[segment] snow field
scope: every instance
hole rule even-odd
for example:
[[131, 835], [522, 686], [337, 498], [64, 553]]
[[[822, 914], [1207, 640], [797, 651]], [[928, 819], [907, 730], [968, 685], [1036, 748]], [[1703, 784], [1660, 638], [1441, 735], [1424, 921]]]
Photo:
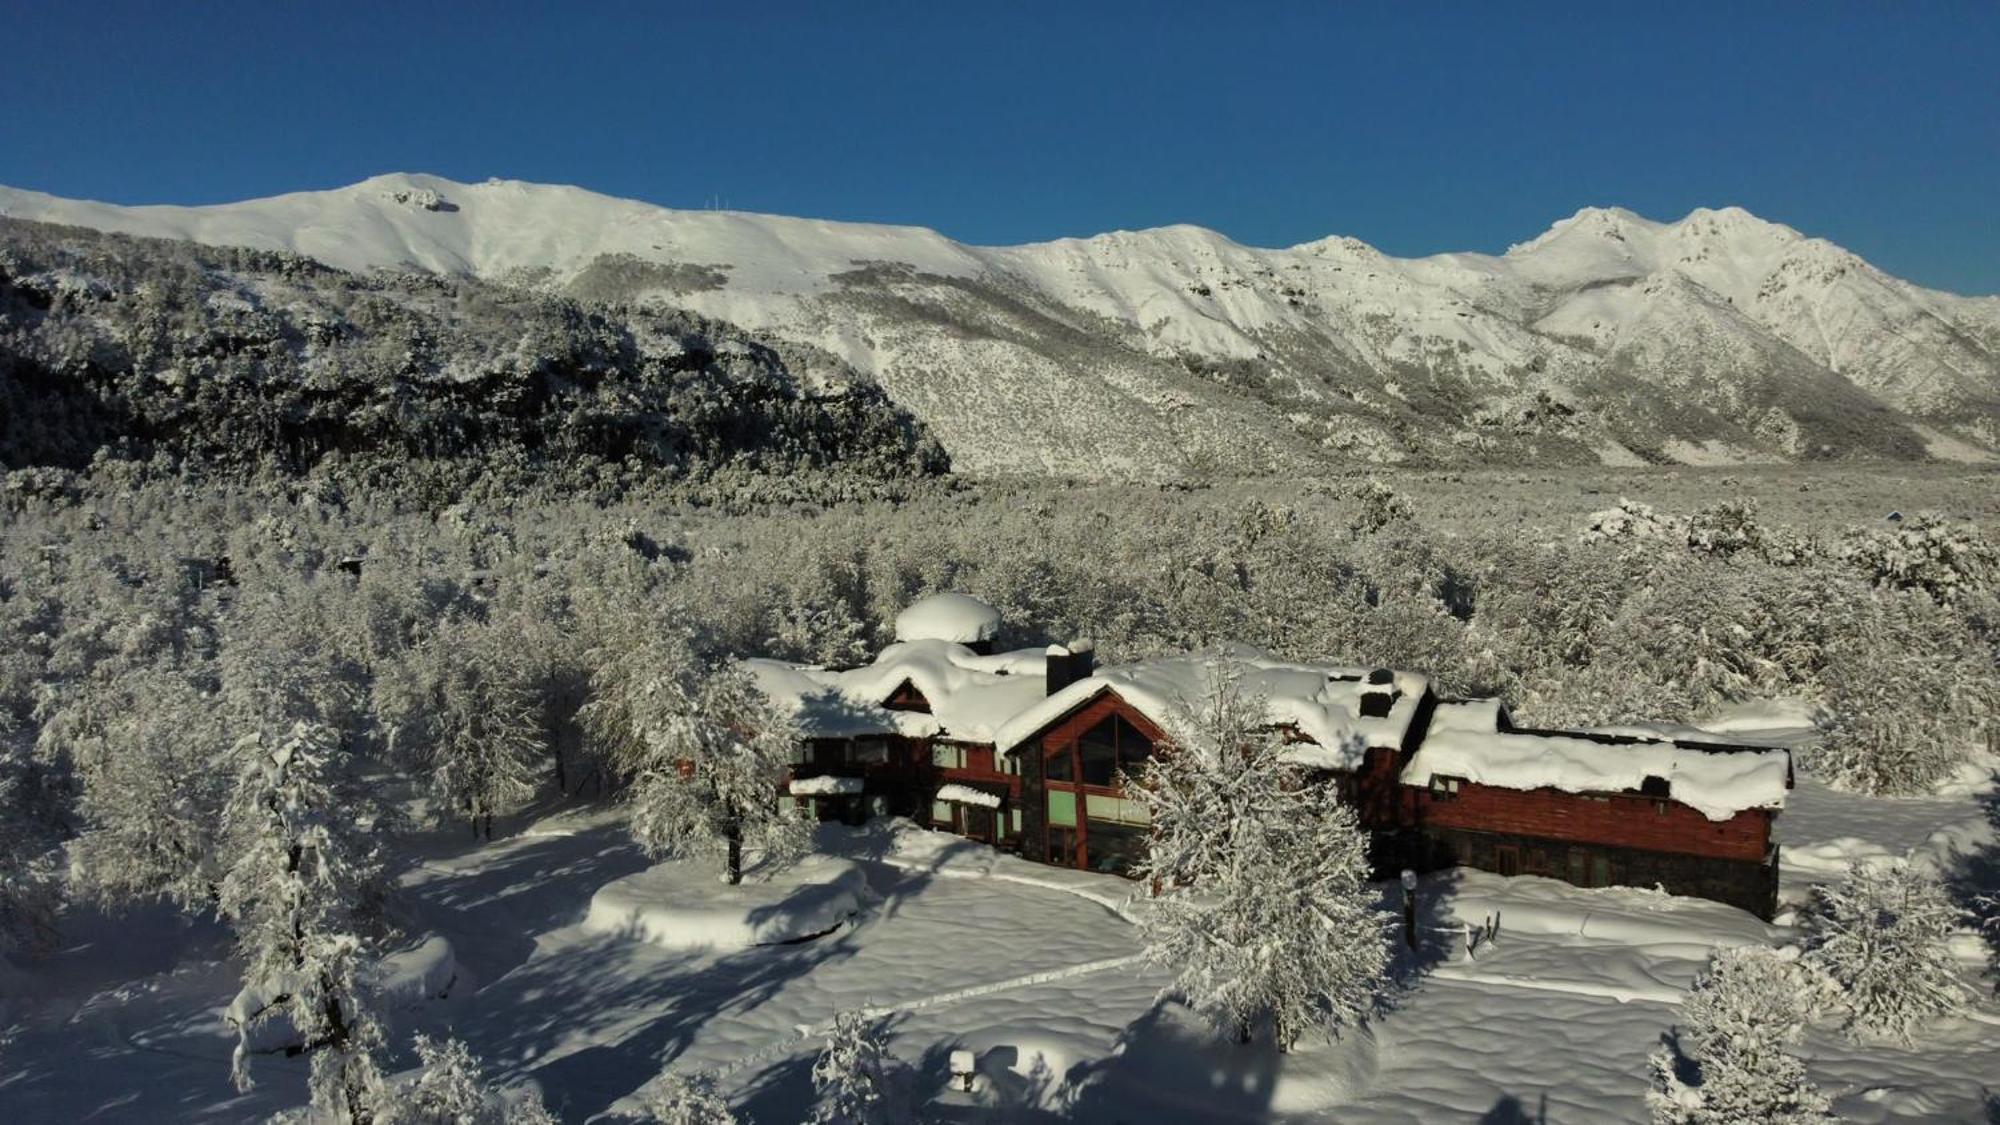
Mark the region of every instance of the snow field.
[[823, 935], [856, 918], [871, 895], [862, 870], [851, 862], [815, 856], [784, 870], [748, 869], [741, 884], [732, 886], [704, 876], [697, 865], [665, 863], [605, 884], [592, 898], [581, 927], [585, 932], [633, 938], [664, 948], [732, 950], [797, 941]]

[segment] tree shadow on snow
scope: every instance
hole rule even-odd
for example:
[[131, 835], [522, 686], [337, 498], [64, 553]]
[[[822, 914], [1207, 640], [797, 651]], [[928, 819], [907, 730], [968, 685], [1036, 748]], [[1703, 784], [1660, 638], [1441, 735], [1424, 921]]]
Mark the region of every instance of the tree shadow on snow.
[[[811, 1073], [826, 1042], [822, 1035], [801, 1036], [790, 1054], [759, 1071], [746, 1086], [746, 1092], [733, 1106], [738, 1119], [749, 1123], [806, 1121], [817, 1098]], [[874, 1033], [891, 1047], [884, 1074], [888, 1087], [888, 1121], [931, 1120], [931, 1114], [917, 1112], [929, 1092], [936, 1088], [928, 1082], [934, 1065], [940, 1076], [948, 1063], [938, 1047], [926, 1052], [919, 1064], [906, 1063], [893, 1054], [895, 1028], [906, 1018], [896, 1013], [872, 1021]]]
[[[458, 1017], [449, 1030], [468, 1041], [502, 1079], [532, 1078], [540, 1085], [550, 1107], [565, 1120], [582, 1120], [648, 1082], [689, 1047], [700, 1028], [716, 1017], [748, 1011], [769, 1001], [788, 984], [854, 952], [849, 933], [815, 941], [722, 953], [667, 950], [608, 934], [582, 938], [556, 955], [529, 961], [481, 991], [476, 1012]], [[560, 1053], [580, 1040], [590, 1045]]]
[[1284, 1060], [1265, 1035], [1246, 1045], [1223, 1038], [1179, 1002], [1162, 1000], [1127, 1028], [1108, 1057], [1074, 1066], [1066, 1076], [1066, 1085], [1077, 1091], [1064, 1116], [1070, 1120], [1104, 1125], [1267, 1120]]
[[1994, 977], [1993, 990], [2000, 995], [2000, 784], [1980, 798], [1984, 815], [1995, 832], [1995, 839], [1964, 859], [1948, 877], [1949, 885], [1961, 905], [1970, 912], [1987, 947], [1989, 976]]
[[573, 834], [511, 841], [506, 850], [463, 872], [439, 873], [402, 888], [402, 896], [415, 907], [425, 926], [451, 939], [456, 959], [482, 981], [496, 980], [529, 960], [538, 935], [581, 921], [597, 888], [651, 866], [622, 825], [606, 824], [582, 829]]
[[1547, 1099], [1546, 1094], [1540, 1096], [1535, 1112], [1530, 1113], [1524, 1103], [1516, 1096], [1510, 1094], [1503, 1096], [1478, 1119], [1479, 1125], [1547, 1125]]

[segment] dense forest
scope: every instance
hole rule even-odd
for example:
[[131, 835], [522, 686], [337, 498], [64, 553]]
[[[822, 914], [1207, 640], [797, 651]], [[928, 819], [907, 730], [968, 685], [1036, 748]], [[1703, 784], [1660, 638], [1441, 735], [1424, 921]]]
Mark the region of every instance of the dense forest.
[[244, 741], [280, 737], [302, 722], [327, 731], [340, 770], [387, 807], [477, 826], [555, 792], [612, 797], [632, 771], [614, 723], [590, 725], [591, 705], [758, 654], [844, 665], [867, 658], [901, 605], [926, 590], [965, 589], [1000, 607], [1013, 643], [1092, 636], [1107, 662], [1240, 640], [1283, 655], [1425, 669], [1450, 693], [1500, 693], [1533, 724], [1692, 717], [1727, 701], [1782, 693], [1822, 704], [1827, 738], [1804, 767], [1841, 784], [1876, 792], [1921, 792], [1948, 778], [1973, 752], [2000, 704], [1993, 546], [1981, 530], [1922, 517], [1832, 541], [1760, 523], [1753, 509], [1729, 503], [1676, 518], [1627, 501], [1572, 540], [1427, 527], [1387, 485], [1324, 489], [1310, 506], [1283, 506], [1196, 491], [1125, 489], [1104, 493], [1005, 485], [937, 489], [903, 502], [779, 508], [730, 517], [642, 492], [613, 503], [464, 502], [436, 510], [348, 500], [266, 483], [192, 483], [139, 465], [62, 479], [37, 469], [7, 475], [0, 554], [0, 787], [4, 787], [8, 933], [16, 945], [49, 935], [56, 894], [114, 901], [160, 895], [207, 909], [227, 850], [218, 833]]
[[84, 468], [97, 456], [161, 460], [190, 472], [237, 474], [259, 470], [448, 498], [482, 477], [502, 489], [596, 490], [634, 479], [664, 476], [695, 483], [746, 471], [780, 480], [808, 473], [865, 492], [948, 469], [944, 452], [870, 382], [811, 388], [794, 377], [787, 356], [796, 351], [681, 312], [596, 304], [419, 273], [347, 274], [298, 256], [136, 238], [0, 218], [0, 467]]

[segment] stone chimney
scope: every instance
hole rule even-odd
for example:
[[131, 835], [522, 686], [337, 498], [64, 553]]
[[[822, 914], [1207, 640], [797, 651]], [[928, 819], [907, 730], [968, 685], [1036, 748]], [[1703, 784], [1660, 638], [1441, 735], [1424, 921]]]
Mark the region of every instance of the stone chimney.
[[1071, 684], [1087, 678], [1094, 673], [1094, 643], [1088, 640], [1075, 640], [1066, 645], [1050, 645], [1045, 655], [1046, 695], [1053, 696]]

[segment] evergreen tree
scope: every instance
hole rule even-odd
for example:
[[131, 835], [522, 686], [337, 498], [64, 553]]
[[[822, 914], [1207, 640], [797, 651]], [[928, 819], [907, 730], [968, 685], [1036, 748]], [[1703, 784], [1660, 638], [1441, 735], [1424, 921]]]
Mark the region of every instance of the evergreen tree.
[[712, 1078], [705, 1075], [689, 1077], [669, 1073], [662, 1075], [647, 1087], [641, 1096], [641, 1106], [650, 1119], [660, 1125], [736, 1125], [737, 1120], [725, 1101], [714, 1091]]
[[1831, 1119], [1828, 1098], [1807, 1080], [1803, 1062], [1784, 1049], [1797, 1040], [1808, 1017], [1805, 982], [1799, 966], [1768, 949], [1749, 947], [1718, 952], [1708, 973], [1699, 979], [1681, 1010], [1681, 1026], [1671, 1048], [1663, 1046], [1648, 1060], [1653, 1083], [1647, 1097], [1655, 1125], [1736, 1125], [1753, 1121], [1773, 1125], [1806, 1125]]
[[684, 634], [653, 633], [595, 650], [603, 661], [592, 675], [592, 697], [580, 717], [611, 763], [633, 780], [628, 793], [634, 835], [651, 856], [723, 855], [727, 882], [740, 883], [745, 849], [759, 850], [767, 861], [781, 865], [795, 860], [809, 846], [810, 826], [792, 803], [778, 796], [797, 744], [794, 723], [770, 704], [744, 669], [730, 666], [704, 671], [695, 660]]
[[457, 814], [465, 817], [475, 832], [491, 838], [493, 816], [514, 811], [535, 794], [546, 752], [543, 713], [533, 690], [528, 656], [495, 627], [464, 619], [450, 619], [406, 654], [389, 676], [377, 681], [377, 710], [390, 731], [391, 749], [418, 763], [427, 775], [427, 788], [439, 815]]
[[325, 725], [298, 721], [283, 735], [251, 734], [237, 745], [242, 769], [222, 822], [228, 855], [234, 858], [220, 885], [218, 912], [235, 926], [245, 983], [231, 1010], [240, 1032], [231, 1074], [241, 1088], [250, 1088], [248, 1048], [253, 1028], [276, 1017], [287, 1019], [314, 1055], [311, 1084], [314, 1109], [340, 1120], [369, 1121], [380, 1101], [381, 1079], [373, 1058], [382, 1034], [363, 1002], [358, 976], [371, 950], [362, 909], [378, 873], [375, 858], [352, 839], [360, 805], [340, 784], [337, 739]]
[[1388, 960], [1386, 922], [1370, 884], [1366, 840], [1350, 807], [1308, 782], [1302, 772], [1284, 763], [1285, 740], [1266, 725], [1262, 700], [1242, 698], [1232, 678], [1219, 669], [1201, 711], [1183, 716], [1181, 734], [1157, 751], [1127, 790], [1151, 812], [1150, 848], [1134, 875], [1154, 888], [1155, 896], [1139, 919], [1148, 959], [1175, 972], [1175, 987], [1195, 1009], [1247, 1042], [1255, 1025], [1268, 1019], [1280, 1050], [1288, 1050], [1309, 1027], [1332, 1031], [1367, 1017]]
[[827, 1046], [815, 1062], [811, 1075], [819, 1098], [809, 1121], [811, 1125], [900, 1125], [908, 1118], [900, 1112], [892, 1082], [890, 1061], [883, 1044], [880, 1026], [860, 1012], [844, 1012], [837, 1015], [829, 1033]]
[[414, 1040], [420, 1066], [416, 1078], [393, 1094], [380, 1117], [383, 1125], [553, 1125], [554, 1118], [533, 1091], [505, 1091], [493, 1089], [483, 1077], [481, 1064], [464, 1043], [453, 1038], [438, 1042], [420, 1034]]
[[1840, 885], [1817, 885], [1804, 918], [1807, 962], [1839, 987], [1851, 1033], [1873, 1033], [1906, 1043], [1931, 1020], [1960, 1011], [1966, 996], [1947, 942], [1962, 915], [1940, 878], [1903, 860], [1859, 862]]

